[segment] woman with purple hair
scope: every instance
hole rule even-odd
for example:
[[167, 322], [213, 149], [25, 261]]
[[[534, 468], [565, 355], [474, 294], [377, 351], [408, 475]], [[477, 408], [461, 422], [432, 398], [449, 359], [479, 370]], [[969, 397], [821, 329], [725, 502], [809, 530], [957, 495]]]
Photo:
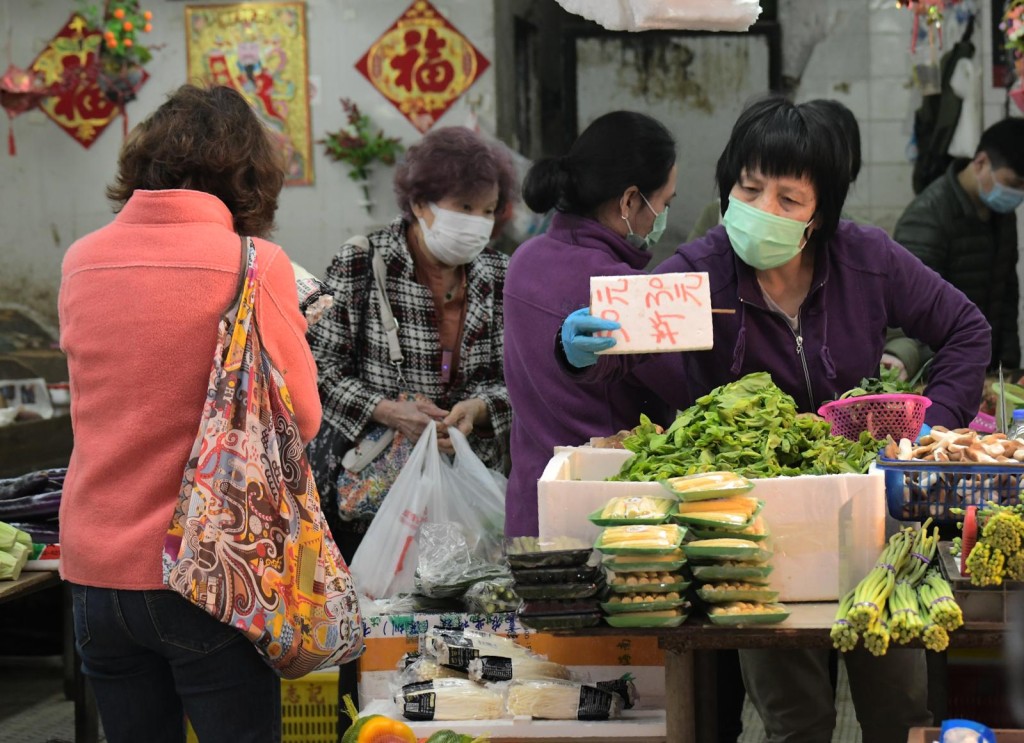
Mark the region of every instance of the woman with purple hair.
[[[454, 426], [467, 436], [475, 452], [489, 468], [503, 468], [511, 411], [503, 374], [503, 291], [508, 258], [488, 245], [506, 218], [518, 191], [513, 162], [501, 145], [490, 143], [463, 126], [435, 129], [409, 149], [395, 172], [394, 187], [401, 214], [388, 227], [367, 235], [368, 245], [356, 239], [342, 245], [323, 279], [334, 295], [333, 307], [309, 332], [310, 345], [317, 363], [325, 426], [331, 426], [352, 443], [373, 426], [388, 427], [413, 445], [428, 426], [437, 426], [441, 451], [453, 452], [447, 430]], [[397, 368], [392, 360], [371, 258], [375, 253], [384, 260], [383, 289], [397, 323], [397, 337], [403, 360]], [[341, 513], [336, 537], [346, 559], [350, 559], [373, 513]]]

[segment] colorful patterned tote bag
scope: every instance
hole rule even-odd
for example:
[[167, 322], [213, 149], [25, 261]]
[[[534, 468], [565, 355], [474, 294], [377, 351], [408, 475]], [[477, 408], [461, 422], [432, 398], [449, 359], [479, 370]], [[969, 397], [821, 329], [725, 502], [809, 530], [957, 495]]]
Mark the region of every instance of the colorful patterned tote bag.
[[184, 472], [179, 498], [165, 541], [163, 559], [164, 584], [224, 623], [238, 628], [254, 643], [266, 662], [285, 678], [298, 678], [312, 671], [352, 661], [363, 651], [363, 628], [352, 578], [326, 524], [285, 383], [263, 347], [254, 314], [257, 268], [254, 242], [243, 239], [246, 269], [238, 302], [222, 319], [200, 429]]

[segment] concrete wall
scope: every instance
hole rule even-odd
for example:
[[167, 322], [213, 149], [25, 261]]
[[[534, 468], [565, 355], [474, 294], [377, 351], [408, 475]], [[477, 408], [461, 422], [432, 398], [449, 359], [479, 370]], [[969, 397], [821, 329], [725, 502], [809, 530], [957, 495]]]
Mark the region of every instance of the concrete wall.
[[[847, 207], [857, 217], [890, 229], [913, 193], [907, 152], [918, 95], [911, 78], [911, 16], [889, 0], [779, 0], [784, 75], [797, 100], [832, 96], [846, 103], [860, 117], [865, 165]], [[53, 319], [61, 256], [72, 241], [109, 221], [111, 213], [102, 191], [112, 177], [121, 136], [118, 120], [86, 151], [37, 110], [14, 120], [19, 154], [13, 159], [0, 152], [0, 302], [21, 302]], [[368, 46], [406, 9], [409, 0], [308, 0], [309, 74], [320, 83], [318, 102], [311, 107], [311, 130], [315, 139], [344, 122], [338, 97], [350, 96], [388, 133], [410, 144], [420, 135], [353, 67]], [[314, 151], [315, 186], [285, 188], [281, 201], [276, 238], [295, 259], [317, 274], [324, 269], [340, 242], [349, 234], [366, 231], [390, 219], [395, 211], [390, 188], [392, 169], [377, 165], [372, 181], [376, 207], [370, 216], [356, 203], [361, 196], [341, 165], [330, 161], [318, 146]], [[512, 8], [538, 25], [561, 21], [553, 0], [437, 0], [436, 5], [493, 64], [440, 121], [438, 125], [464, 124], [474, 103], [484, 130], [495, 131], [497, 79], [503, 80], [501, 95], [508, 96], [516, 73], [501, 61], [512, 57]], [[183, 1], [152, 0], [147, 4], [155, 13], [153, 43], [164, 45], [147, 69], [152, 76], [128, 111], [132, 123], [142, 119], [185, 79]], [[26, 68], [76, 6], [71, 0], [0, 0], [0, 32], [6, 40], [10, 29], [10, 61]], [[989, 3], [976, 0], [983, 14], [974, 38], [984, 70], [985, 124], [1006, 116], [1005, 91], [991, 87]], [[547, 68], [554, 56], [541, 47], [536, 62], [544, 76], [537, 87], [542, 96], [554, 97], [562, 70]], [[707, 181], [682, 180], [679, 203], [705, 203], [711, 190]], [[947, 48], [960, 34], [954, 21], [946, 25]], [[506, 99], [502, 131], [514, 133]], [[720, 125], [726, 131], [735, 117], [730, 108]], [[544, 154], [536, 140], [528, 156]]]
[[[14, 123], [18, 153], [14, 159], [0, 152], [0, 302], [21, 302], [55, 320], [60, 261], [70, 242], [108, 222], [112, 214], [103, 192], [114, 173], [121, 136], [121, 120], [111, 125], [87, 151], [37, 110], [18, 117]], [[353, 68], [366, 49], [409, 6], [409, 0], [307, 0], [309, 74], [320, 83], [319, 102], [311, 107], [311, 134], [316, 140], [345, 122], [338, 100], [342, 95], [354, 99], [388, 135], [399, 136], [407, 146], [419, 139], [419, 132]], [[277, 239], [295, 260], [319, 274], [347, 235], [365, 231], [390, 220], [396, 211], [391, 190], [392, 169], [376, 165], [372, 180], [376, 206], [370, 216], [355, 202], [362, 197], [342, 166], [325, 157], [322, 146], [314, 146], [315, 185], [285, 188], [279, 205]], [[155, 13], [151, 43], [163, 45], [147, 68], [151, 77], [136, 100], [127, 106], [131, 124], [139, 122], [160, 103], [168, 92], [185, 82], [184, 1], [148, 0], [144, 5]], [[494, 33], [492, 4], [481, 0], [439, 0], [434, 4], [493, 64], [435, 126], [462, 124], [467, 120], [470, 100], [477, 106], [482, 126], [494, 129]], [[11, 63], [27, 68], [76, 7], [72, 0], [0, 0], [0, 35], [6, 40], [11, 29]]]

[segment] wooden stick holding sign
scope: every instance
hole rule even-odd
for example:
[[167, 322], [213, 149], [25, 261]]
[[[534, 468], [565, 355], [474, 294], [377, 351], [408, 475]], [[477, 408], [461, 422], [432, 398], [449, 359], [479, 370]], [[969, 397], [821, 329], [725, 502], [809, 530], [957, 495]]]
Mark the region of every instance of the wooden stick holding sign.
[[620, 323], [621, 329], [596, 334], [605, 337], [615, 337], [617, 344], [600, 354], [653, 353], [711, 349], [713, 345], [712, 330], [712, 313], [708, 275], [705, 271], [689, 273], [647, 274], [624, 276], [595, 276], [590, 279], [590, 315]]

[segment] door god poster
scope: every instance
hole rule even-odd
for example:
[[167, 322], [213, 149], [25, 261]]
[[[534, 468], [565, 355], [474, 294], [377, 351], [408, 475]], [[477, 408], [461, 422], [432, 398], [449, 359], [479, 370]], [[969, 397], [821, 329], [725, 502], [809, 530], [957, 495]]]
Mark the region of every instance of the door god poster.
[[186, 6], [187, 80], [232, 86], [241, 92], [279, 140], [288, 162], [286, 185], [309, 185], [314, 181], [310, 124], [305, 1], [279, 3], [244, 3], [229, 5]]

